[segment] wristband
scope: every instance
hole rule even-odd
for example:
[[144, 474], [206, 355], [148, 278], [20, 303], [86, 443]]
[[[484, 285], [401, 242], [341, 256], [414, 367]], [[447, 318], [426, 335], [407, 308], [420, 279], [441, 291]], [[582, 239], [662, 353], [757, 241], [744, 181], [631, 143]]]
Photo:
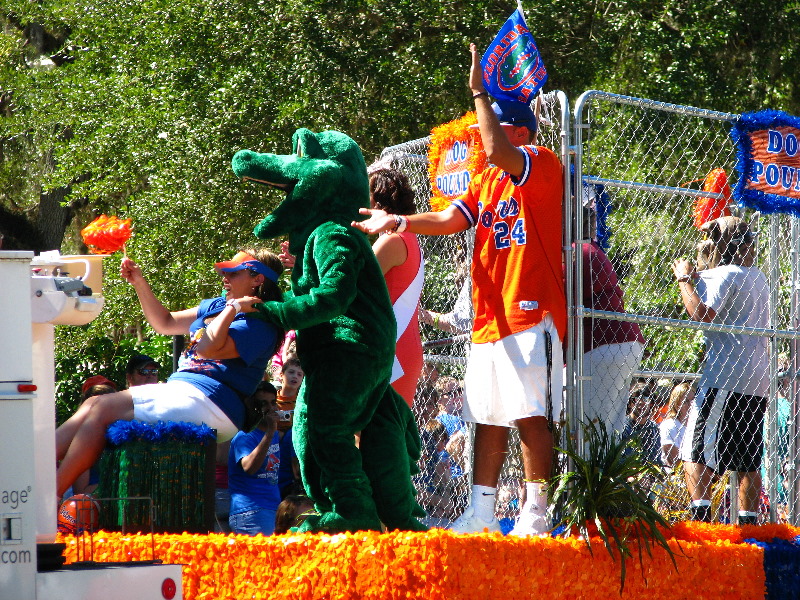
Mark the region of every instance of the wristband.
[[433, 320], [433, 326], [436, 328], [438, 328], [441, 315], [442, 314], [437, 314]]
[[400, 233], [406, 230], [408, 226], [408, 220], [405, 216], [395, 214], [393, 215], [395, 223], [394, 227], [390, 229], [393, 232]]
[[401, 233], [405, 231], [408, 227], [409, 223], [408, 218], [402, 215], [396, 215], [397, 221], [397, 225], [395, 229], [396, 233]]
[[680, 283], [683, 282], [689, 282], [693, 281], [691, 275], [685, 274], [684, 275], [676, 276], [676, 281]]
[[472, 98], [473, 100], [481, 97], [487, 97], [489, 96], [488, 92], [484, 91], [480, 92], [479, 92], [472, 95]]
[[227, 306], [233, 307], [236, 312], [237, 313], [241, 312], [241, 305], [238, 300], [231, 300], [226, 303], [226, 307]]

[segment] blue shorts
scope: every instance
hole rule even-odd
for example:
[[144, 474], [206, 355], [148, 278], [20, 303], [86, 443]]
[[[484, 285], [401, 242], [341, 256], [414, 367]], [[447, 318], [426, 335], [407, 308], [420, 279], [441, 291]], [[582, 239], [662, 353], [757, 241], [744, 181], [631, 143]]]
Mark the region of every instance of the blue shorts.
[[270, 535], [274, 534], [276, 510], [264, 509], [258, 509], [241, 513], [229, 515], [229, 523], [232, 533], [254, 536], [259, 534]]

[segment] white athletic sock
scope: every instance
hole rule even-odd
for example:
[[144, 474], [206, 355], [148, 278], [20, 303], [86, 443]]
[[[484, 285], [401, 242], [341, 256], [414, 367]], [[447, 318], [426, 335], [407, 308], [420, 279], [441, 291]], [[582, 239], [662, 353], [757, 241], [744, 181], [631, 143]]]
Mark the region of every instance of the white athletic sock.
[[495, 507], [496, 488], [492, 487], [477, 485], [473, 485], [471, 495], [471, 506], [476, 516], [486, 522], [490, 522], [494, 519]]
[[694, 500], [691, 502], [691, 506], [699, 507], [704, 506], [711, 506], [711, 501], [706, 499], [700, 499], [698, 500]]
[[545, 483], [540, 481], [525, 481], [526, 493], [526, 500], [521, 512], [530, 512], [534, 514], [544, 516], [547, 510], [547, 487]]

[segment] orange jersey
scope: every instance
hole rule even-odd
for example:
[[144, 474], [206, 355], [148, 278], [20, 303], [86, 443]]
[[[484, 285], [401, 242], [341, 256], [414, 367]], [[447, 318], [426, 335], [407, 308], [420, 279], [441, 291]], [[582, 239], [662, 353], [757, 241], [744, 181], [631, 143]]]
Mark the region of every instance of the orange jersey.
[[544, 147], [523, 146], [519, 149], [525, 158], [525, 167], [519, 178], [513, 177], [497, 167], [489, 167], [472, 180], [466, 195], [453, 202], [476, 230], [475, 246], [471, 270], [473, 289], [474, 318], [472, 340], [476, 343], [493, 342], [536, 325], [547, 313], [551, 315], [562, 339], [566, 332], [566, 302], [562, 272], [562, 217], [563, 171], [559, 160], [552, 151]]

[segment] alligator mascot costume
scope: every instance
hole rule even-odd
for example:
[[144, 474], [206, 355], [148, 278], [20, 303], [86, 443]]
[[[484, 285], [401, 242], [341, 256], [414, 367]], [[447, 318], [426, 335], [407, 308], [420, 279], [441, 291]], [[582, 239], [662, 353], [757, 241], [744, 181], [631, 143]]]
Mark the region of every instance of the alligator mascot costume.
[[[238, 177], [285, 190], [286, 198], [253, 231], [261, 239], [289, 236], [289, 251], [296, 256], [291, 289], [284, 302], [269, 302], [258, 306], [267, 319], [287, 329], [297, 329], [297, 352], [305, 374], [294, 417], [293, 437], [306, 490], [320, 515], [309, 516], [299, 530], [335, 532], [379, 529], [426, 530], [417, 519], [425, 514], [416, 502], [411, 478], [420, 452], [419, 435], [411, 412], [404, 400], [389, 386], [396, 335], [396, 325], [385, 281], [366, 236], [349, 225], [360, 218], [359, 208], [369, 206], [369, 188], [365, 163], [358, 145], [348, 136], [331, 130], [315, 134], [307, 129], [298, 129], [292, 137], [293, 155], [262, 154], [243, 149], [234, 155], [231, 166]], [[354, 443], [356, 433], [361, 432], [359, 447]]]

